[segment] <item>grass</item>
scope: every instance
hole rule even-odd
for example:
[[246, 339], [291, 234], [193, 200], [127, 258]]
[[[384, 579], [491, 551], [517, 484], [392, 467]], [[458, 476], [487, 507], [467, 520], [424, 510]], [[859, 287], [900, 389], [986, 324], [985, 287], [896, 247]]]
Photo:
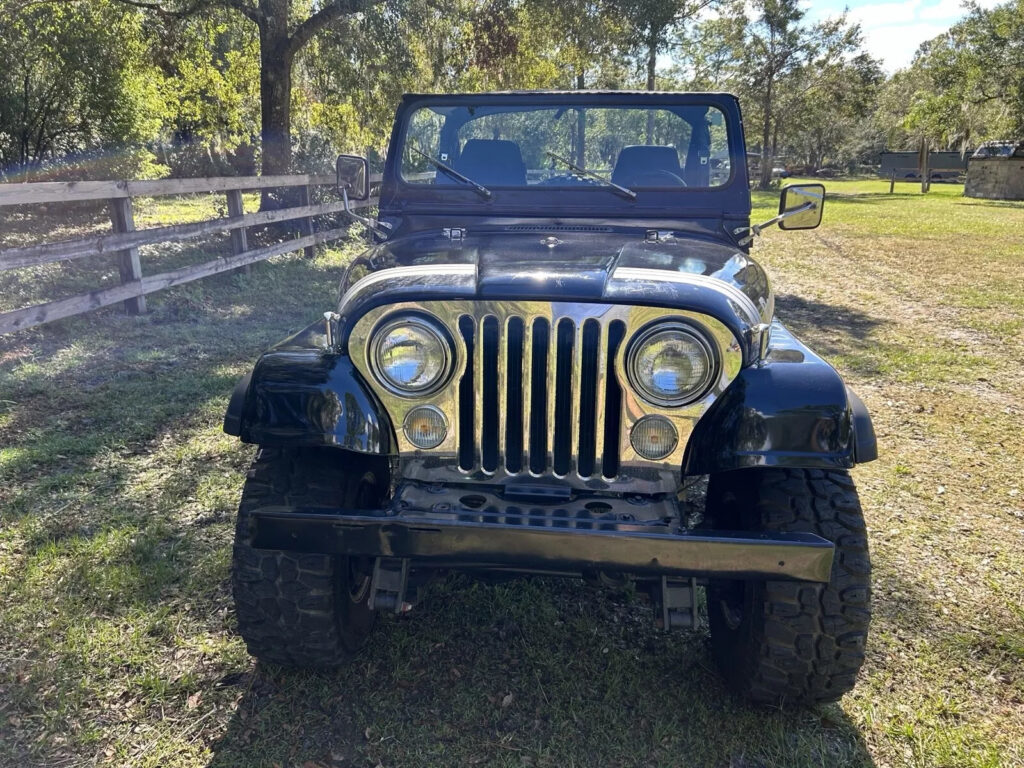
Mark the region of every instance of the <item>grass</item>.
[[[235, 634], [228, 585], [233, 515], [251, 449], [220, 433], [220, 420], [233, 384], [265, 346], [304, 326], [329, 305], [351, 246], [259, 264], [250, 275], [224, 275], [150, 297], [151, 314], [136, 319], [111, 308], [0, 339], [0, 765], [259, 766], [705, 766], [720, 768], [843, 766], [977, 768], [1024, 765], [1024, 472], [1019, 372], [1024, 366], [1020, 308], [1024, 302], [1024, 206], [965, 200], [958, 186], [935, 185], [925, 197], [903, 184], [889, 197], [887, 181], [830, 182], [825, 224], [813, 232], [767, 232], [755, 249], [779, 291], [778, 315], [838, 367], [872, 410], [882, 458], [855, 471], [872, 532], [875, 624], [859, 686], [838, 704], [798, 712], [752, 709], [726, 695], [713, 668], [706, 634], [661, 634], [652, 627], [649, 606], [628, 593], [603, 593], [573, 582], [480, 583], [461, 577], [439, 584], [413, 614], [384, 622], [374, 643], [350, 668], [331, 674], [288, 672], [256, 666]], [[97, 274], [67, 265], [42, 277], [0, 275], [0, 304], [70, 294]], [[141, 226], [209, 216], [196, 201], [173, 208], [145, 202], [136, 213]], [[145, 268], [194, 257], [220, 241], [185, 252], [143, 252]], [[72, 234], [101, 226], [101, 211], [59, 224]], [[778, 196], [755, 193], [756, 218], [768, 218]], [[41, 235], [47, 222], [23, 217], [6, 227]]]

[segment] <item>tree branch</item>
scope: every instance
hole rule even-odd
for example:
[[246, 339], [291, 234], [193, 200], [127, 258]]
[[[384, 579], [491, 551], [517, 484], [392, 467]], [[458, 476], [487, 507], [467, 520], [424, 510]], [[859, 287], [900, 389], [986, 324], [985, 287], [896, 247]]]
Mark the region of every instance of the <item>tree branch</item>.
[[286, 56], [294, 56], [319, 31], [337, 19], [357, 13], [364, 10], [374, 4], [374, 0], [333, 0], [303, 22], [297, 27], [290, 37], [286, 51]]
[[259, 27], [266, 23], [266, 17], [257, 5], [251, 4], [245, 0], [213, 0], [214, 3], [238, 12], [245, 16]]

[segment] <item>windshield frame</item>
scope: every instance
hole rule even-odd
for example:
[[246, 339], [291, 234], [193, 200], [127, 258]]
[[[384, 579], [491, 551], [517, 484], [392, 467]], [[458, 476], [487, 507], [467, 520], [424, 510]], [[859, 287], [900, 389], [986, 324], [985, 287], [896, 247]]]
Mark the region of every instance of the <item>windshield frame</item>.
[[[450, 212], [538, 215], [554, 211], [563, 216], [635, 216], [640, 217], [749, 215], [750, 204], [742, 121], [737, 100], [729, 93], [680, 93], [633, 91], [601, 92], [565, 92], [541, 91], [470, 94], [409, 94], [404, 96], [398, 110], [383, 175], [380, 203], [381, 216]], [[637, 190], [637, 200], [626, 200], [601, 184], [562, 186], [532, 185], [511, 187], [487, 185], [494, 195], [485, 201], [470, 187], [458, 184], [427, 184], [407, 182], [401, 175], [402, 157], [413, 113], [427, 106], [462, 107], [469, 105], [495, 107], [651, 107], [706, 106], [721, 111], [726, 129], [730, 168], [729, 177], [719, 185], [704, 187], [644, 187]]]

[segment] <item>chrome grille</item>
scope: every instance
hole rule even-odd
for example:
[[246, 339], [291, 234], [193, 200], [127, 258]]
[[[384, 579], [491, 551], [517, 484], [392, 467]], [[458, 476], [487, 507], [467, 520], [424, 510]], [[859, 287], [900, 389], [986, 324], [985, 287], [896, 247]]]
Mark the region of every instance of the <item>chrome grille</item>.
[[[442, 301], [406, 302], [375, 307], [355, 321], [346, 344], [355, 367], [383, 404], [395, 429], [402, 478], [439, 484], [475, 482], [515, 485], [528, 476], [558, 477], [571, 487], [634, 493], [673, 493], [677, 489], [686, 443], [695, 423], [740, 372], [743, 352], [730, 331], [716, 319], [689, 311], [638, 305], [506, 300], [451, 299]], [[646, 404], [631, 389], [622, 371], [628, 339], [648, 324], [680, 318], [706, 331], [717, 347], [722, 361], [720, 377], [704, 399], [679, 409]], [[377, 381], [368, 358], [372, 335], [381, 324], [407, 313], [430, 315], [450, 331], [454, 356], [453, 375], [443, 388], [424, 397], [400, 397]], [[679, 433], [679, 444], [673, 453], [657, 463], [639, 457], [628, 438], [632, 425], [649, 413], [670, 419]], [[446, 415], [450, 427], [441, 445], [422, 451], [409, 441], [401, 426], [412, 408], [430, 404]]]
[[616, 352], [626, 330], [622, 320], [605, 321], [604, 317], [556, 317], [512, 314], [503, 316], [462, 314], [457, 322], [467, 353], [467, 365], [459, 386], [459, 466], [464, 472], [472, 472], [566, 476], [575, 473], [584, 478], [617, 476], [619, 465], [621, 390], [613, 371]]

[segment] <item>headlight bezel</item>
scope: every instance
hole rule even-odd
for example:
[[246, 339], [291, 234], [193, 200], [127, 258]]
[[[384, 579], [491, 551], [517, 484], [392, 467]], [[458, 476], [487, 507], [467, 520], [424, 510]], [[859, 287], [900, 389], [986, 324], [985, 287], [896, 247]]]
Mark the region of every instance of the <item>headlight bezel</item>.
[[[633, 335], [628, 344], [624, 361], [626, 378], [631, 388], [642, 400], [650, 405], [661, 408], [679, 408], [698, 402], [712, 389], [721, 372], [721, 365], [717, 345], [711, 342], [706, 333], [693, 323], [677, 318], [668, 318], [654, 321], [644, 326]], [[681, 334], [694, 341], [703, 352], [707, 360], [706, 372], [698, 384], [677, 397], [671, 398], [661, 396], [644, 382], [637, 369], [637, 362], [641, 351], [657, 338], [667, 334]]]
[[[403, 313], [383, 318], [370, 334], [367, 349], [367, 360], [370, 369], [378, 383], [395, 396], [410, 399], [421, 399], [435, 394], [446, 386], [450, 380], [455, 366], [455, 348], [449, 332], [441, 322], [419, 313], [411, 314]], [[389, 333], [399, 328], [411, 326], [427, 333], [435, 340], [442, 358], [438, 376], [430, 382], [419, 387], [407, 387], [393, 381], [385, 372], [382, 357], [382, 346]]]

